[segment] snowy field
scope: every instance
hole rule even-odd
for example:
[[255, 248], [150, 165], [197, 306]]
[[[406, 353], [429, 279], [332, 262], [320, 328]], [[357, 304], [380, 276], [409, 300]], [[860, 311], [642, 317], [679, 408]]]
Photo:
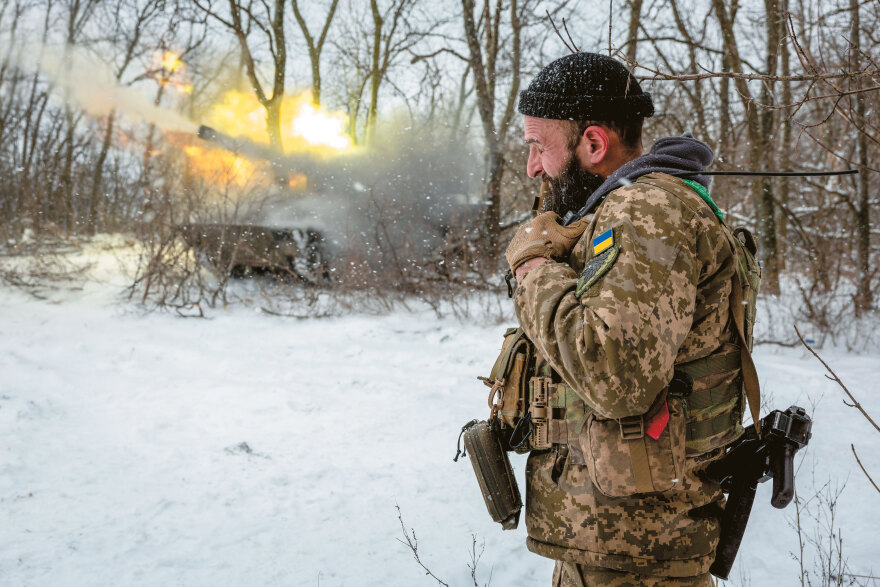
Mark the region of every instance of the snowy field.
[[[119, 290], [126, 280], [105, 267], [82, 291], [58, 291], [42, 301], [12, 289], [0, 289], [0, 549], [0, 585], [437, 585], [418, 566], [402, 539], [396, 504], [416, 534], [423, 563], [451, 585], [473, 585], [469, 568], [472, 534], [486, 547], [476, 571], [480, 585], [548, 585], [553, 563], [526, 552], [524, 528], [504, 533], [487, 516], [469, 462], [452, 463], [459, 429], [469, 419], [486, 416], [486, 390], [475, 376], [488, 374], [505, 325], [464, 323], [422, 312], [303, 321], [283, 319], [240, 307], [213, 313], [205, 320], [147, 313], [121, 300]], [[756, 358], [766, 396], [777, 409], [796, 403], [815, 411], [814, 440], [799, 467], [799, 494], [807, 499], [828, 483], [844, 487], [834, 512], [836, 526], [842, 528], [843, 552], [854, 575], [880, 574], [880, 498], [858, 468], [849, 446], [854, 443], [864, 464], [880, 481], [880, 436], [854, 409], [844, 406], [839, 388], [823, 377], [823, 367], [801, 349], [759, 348]], [[799, 585], [798, 538], [793, 529], [795, 507], [779, 512], [769, 505], [770, 483], [761, 486], [731, 585]], [[880, 397], [875, 388], [880, 370], [880, 353], [857, 355], [825, 349], [821, 352], [873, 417], [880, 418]], [[827, 541], [827, 531], [804, 511], [801, 520], [807, 534]], [[806, 568], [812, 573], [816, 548], [805, 544]], [[514, 456], [514, 465], [521, 476], [525, 458]]]

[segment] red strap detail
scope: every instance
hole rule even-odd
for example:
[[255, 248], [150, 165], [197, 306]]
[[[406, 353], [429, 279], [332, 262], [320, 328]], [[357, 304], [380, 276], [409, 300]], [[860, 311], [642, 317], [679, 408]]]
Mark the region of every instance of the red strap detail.
[[664, 401], [657, 411], [648, 418], [645, 423], [646, 424], [645, 433], [656, 441], [659, 438], [669, 422], [670, 417], [667, 403]]

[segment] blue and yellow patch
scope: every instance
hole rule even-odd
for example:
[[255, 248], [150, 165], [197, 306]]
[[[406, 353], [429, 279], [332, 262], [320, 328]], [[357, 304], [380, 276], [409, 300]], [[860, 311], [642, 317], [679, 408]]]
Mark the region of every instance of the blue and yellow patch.
[[610, 229], [594, 238], [592, 242], [593, 250], [593, 255], [597, 255], [614, 245], [613, 229]]

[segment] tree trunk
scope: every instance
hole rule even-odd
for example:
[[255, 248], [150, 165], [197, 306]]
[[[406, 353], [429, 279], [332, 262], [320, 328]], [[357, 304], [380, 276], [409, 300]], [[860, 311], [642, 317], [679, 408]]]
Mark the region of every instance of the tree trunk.
[[370, 88], [370, 102], [367, 117], [367, 122], [365, 132], [367, 143], [372, 142], [374, 137], [377, 115], [378, 105], [378, 97], [381, 80], [380, 62], [383, 19], [379, 10], [377, 0], [371, 0], [371, 11], [374, 24], [372, 52], [371, 57]]
[[[866, 122], [866, 93], [860, 92], [855, 95], [856, 111], [856, 119], [860, 127], [856, 129], [858, 133], [857, 141], [858, 161], [861, 171], [858, 178], [858, 198], [856, 218], [858, 282], [855, 300], [856, 316], [860, 316], [871, 309], [873, 302], [873, 292], [871, 288], [870, 237], [871, 232], [868, 182], [869, 176], [867, 171], [869, 166], [868, 139], [864, 126]], [[861, 66], [861, 25], [859, 4], [858, 0], [850, 0], [850, 8], [852, 12], [851, 55], [850, 71], [859, 71]], [[858, 91], [862, 86], [862, 78], [856, 78], [852, 83]]]
[[90, 233], [94, 234], [98, 227], [98, 211], [101, 206], [103, 181], [103, 174], [104, 166], [111, 145], [115, 119], [115, 111], [111, 111], [107, 118], [107, 125], [98, 157], [94, 164], [92, 179], [92, 188], [89, 199], [89, 207], [87, 221], [87, 226]]
[[643, 0], [631, 0], [628, 29], [626, 58], [628, 67], [631, 70], [636, 62], [637, 52], [637, 43], [638, 31], [641, 15]]
[[[752, 183], [752, 197], [757, 217], [757, 231], [762, 247], [760, 255], [764, 263], [763, 289], [775, 295], [779, 290], [778, 255], [775, 214], [775, 206], [769, 178], [758, 177]], [[743, 78], [736, 78], [735, 83], [736, 89], [741, 98], [745, 112], [749, 150], [749, 161], [752, 169], [765, 169], [766, 158], [770, 157], [770, 137], [768, 133], [772, 128], [772, 111], [763, 116], [756, 111], [755, 101], [749, 89], [748, 84]], [[728, 13], [723, 0], [713, 0], [713, 8], [718, 19], [725, 51], [733, 71], [742, 72], [743, 68], [734, 32], [734, 20]], [[775, 23], [779, 12], [774, 8], [776, 0], [766, 0], [768, 28], [772, 28], [767, 41], [768, 55], [767, 60], [768, 74], [775, 75], [778, 40], [776, 44], [771, 44], [770, 37], [776, 38], [779, 30]], [[773, 98], [765, 82], [762, 99], [768, 102]]]
[[[473, 73], [478, 108], [487, 149], [486, 172], [486, 205], [483, 215], [483, 224], [485, 232], [484, 249], [484, 256], [492, 263], [496, 260], [499, 252], [498, 247], [501, 185], [503, 179], [504, 165], [500, 142], [497, 137], [494, 116], [494, 94], [489, 91], [495, 85], [489, 81], [494, 79], [495, 72], [487, 67], [495, 62], [489, 58], [484, 65], [483, 50], [474, 17], [474, 0], [462, 0], [464, 21], [465, 37], [469, 50], [470, 66]], [[486, 40], [490, 41], [492, 36], [489, 32], [492, 28], [491, 12], [487, 1], [483, 17], [483, 26], [487, 28]], [[491, 55], [493, 49], [487, 46], [487, 54]]]
[[321, 77], [319, 60], [319, 56], [312, 58], [311, 66], [312, 72], [312, 86], [311, 91], [312, 99], [312, 103], [319, 106], [321, 102]]
[[281, 107], [282, 103], [281, 96], [276, 96], [265, 103], [267, 130], [269, 137], [271, 150], [282, 154], [284, 150], [283, 141], [283, 137], [281, 129]]
[[65, 113], [64, 120], [67, 127], [63, 144], [64, 148], [63, 161], [60, 179], [60, 190], [56, 193], [54, 216], [54, 222], [62, 228], [65, 234], [69, 233], [70, 229], [78, 225], [73, 216], [76, 212], [76, 207], [73, 200], [75, 192], [74, 188], [73, 165], [76, 121], [69, 105], [65, 105]]
[[[784, 211], [788, 206], [790, 198], [790, 187], [789, 178], [781, 177], [779, 181], [778, 199], [781, 209], [778, 214], [778, 233], [779, 237], [778, 246], [778, 264], [780, 272], [785, 269], [785, 264], [788, 233], [788, 222]], [[780, 163], [782, 171], [791, 171], [791, 144], [792, 130], [791, 115], [785, 111], [781, 111], [782, 139], [780, 154], [781, 158]], [[781, 74], [784, 78], [790, 76], [790, 53], [788, 41], [785, 37], [786, 35], [785, 16], [788, 12], [788, 0], [781, 0], [782, 5], [781, 16], [779, 20], [779, 34], [782, 41], [780, 46]], [[786, 80], [782, 82], [782, 101], [784, 105], [792, 104], [791, 82]]]
[[[731, 154], [731, 147], [730, 143], [732, 130], [730, 95], [730, 79], [726, 77], [720, 79], [719, 87], [720, 97], [720, 149], [721, 155], [718, 159], [728, 164]], [[722, 71], [728, 72], [730, 69], [729, 57], [725, 51], [722, 57]]]
[[488, 229], [487, 234], [487, 247], [492, 251], [497, 251], [498, 245], [500, 218], [500, 203], [505, 166], [501, 145], [497, 144], [490, 149], [488, 165], [488, 176], [487, 189], [488, 201], [485, 212], [485, 225]]
[[[760, 182], [760, 191], [756, 192], [758, 197], [758, 210], [759, 232], [764, 248], [765, 265], [764, 269], [767, 289], [770, 293], [778, 293], [779, 255], [776, 215], [776, 204], [773, 191], [773, 178], [764, 176]], [[769, 108], [760, 111], [760, 140], [757, 145], [751, 144], [756, 160], [761, 166], [754, 169], [772, 170], [775, 166], [775, 150], [773, 141], [776, 111]], [[765, 0], [766, 26], [767, 35], [766, 44], [766, 73], [771, 76], [776, 74], [779, 55], [779, 0]], [[774, 100], [774, 83], [766, 80], [762, 85], [761, 104], [770, 105]]]

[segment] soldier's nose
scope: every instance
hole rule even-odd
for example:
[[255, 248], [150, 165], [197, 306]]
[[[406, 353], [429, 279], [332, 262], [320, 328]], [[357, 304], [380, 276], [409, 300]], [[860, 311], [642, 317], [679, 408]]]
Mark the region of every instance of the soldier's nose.
[[527, 173], [529, 177], [533, 178], [537, 178], [541, 176], [544, 172], [543, 168], [541, 164], [540, 157], [536, 155], [530, 154], [527, 165]]

